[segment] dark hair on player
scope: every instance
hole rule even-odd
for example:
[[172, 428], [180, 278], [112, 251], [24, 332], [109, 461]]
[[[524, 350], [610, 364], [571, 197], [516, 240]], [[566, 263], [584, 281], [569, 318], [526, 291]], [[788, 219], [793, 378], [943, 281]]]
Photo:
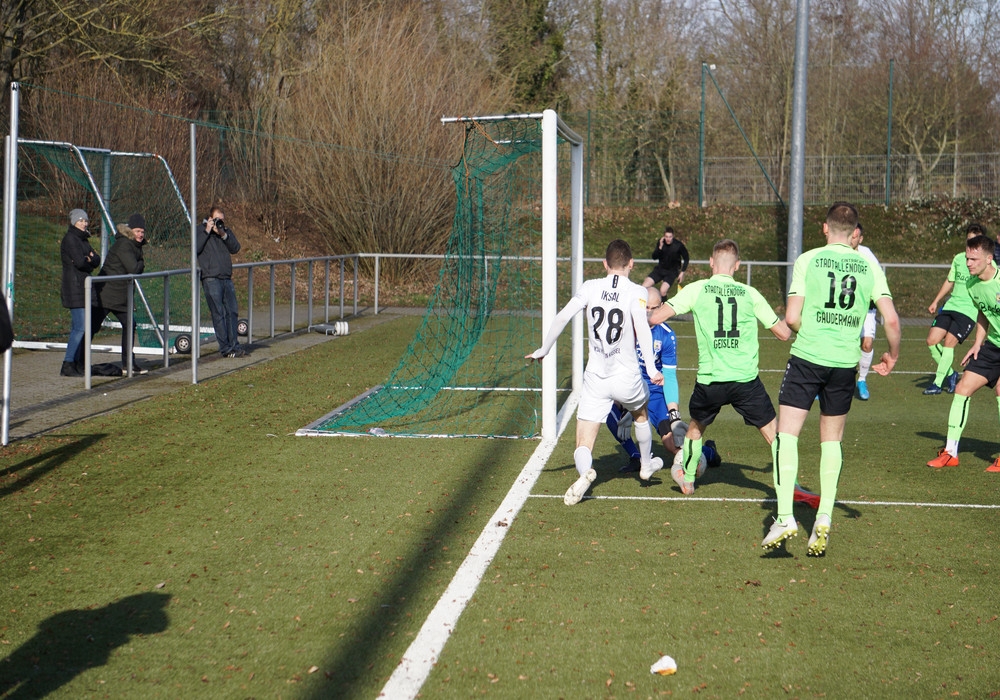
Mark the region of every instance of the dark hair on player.
[[609, 244], [606, 251], [605, 260], [610, 268], [615, 269], [620, 269], [628, 266], [628, 264], [633, 258], [631, 247], [626, 241], [619, 239], [615, 239]]
[[829, 229], [835, 234], [849, 236], [858, 227], [859, 219], [859, 215], [857, 210], [851, 203], [840, 201], [832, 204], [828, 211], [826, 221]]
[[974, 235], [978, 235], [987, 236], [989, 235], [986, 228], [981, 224], [977, 222], [972, 222], [967, 225], [965, 230], [967, 237]]
[[738, 244], [733, 239], [722, 239], [713, 246], [713, 257], [721, 253], [727, 253], [733, 255], [736, 260], [740, 260], [740, 256]]
[[965, 241], [967, 250], [980, 250], [992, 257], [995, 248], [995, 244], [993, 240], [987, 236], [983, 235], [977, 235]]

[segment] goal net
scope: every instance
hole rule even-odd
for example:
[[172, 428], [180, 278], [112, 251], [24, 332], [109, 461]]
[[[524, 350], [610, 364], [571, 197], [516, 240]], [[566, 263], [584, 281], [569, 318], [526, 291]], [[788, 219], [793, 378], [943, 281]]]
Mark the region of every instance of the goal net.
[[[543, 115], [455, 119], [465, 127], [465, 143], [460, 161], [453, 170], [457, 201], [451, 234], [437, 284], [419, 328], [399, 362], [384, 383], [297, 432], [301, 435], [380, 434], [402, 436], [534, 437], [554, 429], [558, 366], [555, 352], [542, 366], [526, 361], [523, 356], [540, 345], [543, 331], [556, 312], [557, 227], [582, 237], [582, 163], [580, 140], [549, 110]], [[581, 268], [561, 277], [563, 297], [570, 294], [572, 278], [583, 276]], [[569, 374], [561, 383], [569, 389]], [[582, 350], [577, 359], [582, 368]]]
[[[134, 153], [78, 146], [67, 142], [19, 139], [15, 278], [17, 314], [17, 346], [33, 348], [64, 348], [68, 329], [66, 314], [60, 303], [59, 284], [61, 269], [59, 246], [68, 225], [67, 213], [74, 208], [82, 208], [91, 216], [91, 243], [104, 259], [117, 234], [116, 226], [137, 211], [146, 216], [148, 245], [144, 248], [145, 272], [190, 268], [190, 216], [166, 159], [151, 153]], [[140, 282], [135, 289], [135, 318], [138, 325], [138, 351], [161, 351], [170, 331], [163, 328], [165, 296], [174, 312], [172, 323], [189, 323], [175, 328], [189, 330], [190, 286], [190, 277], [178, 276]], [[117, 351], [119, 333], [109, 333], [94, 340]], [[110, 316], [105, 325], [119, 327]]]

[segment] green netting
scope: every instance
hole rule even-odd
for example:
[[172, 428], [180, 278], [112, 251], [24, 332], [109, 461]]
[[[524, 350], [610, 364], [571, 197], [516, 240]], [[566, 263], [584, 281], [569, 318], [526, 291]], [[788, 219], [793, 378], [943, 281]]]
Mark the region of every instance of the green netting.
[[[103, 149], [77, 148], [65, 143], [21, 140], [19, 144], [18, 204], [15, 279], [15, 311], [18, 341], [64, 342], [68, 331], [66, 312], [60, 305], [60, 242], [68, 226], [67, 214], [71, 208], [83, 208], [91, 217], [91, 245], [104, 256], [114, 243], [116, 224], [125, 221], [134, 211], [144, 214], [146, 221], [145, 272], [190, 268], [190, 224], [186, 207], [166, 161], [153, 154], [117, 152]], [[170, 341], [169, 331], [163, 339], [164, 295], [169, 294], [171, 328], [190, 328], [190, 277], [174, 275], [167, 283], [160, 279], [142, 281], [137, 288], [135, 306], [139, 346], [157, 348]], [[120, 338], [115, 331], [94, 339], [96, 343], [117, 344]]]
[[458, 198], [447, 255], [423, 321], [395, 370], [381, 387], [306, 429], [310, 434], [380, 432], [400, 436], [428, 435], [528, 437], [540, 433], [540, 367], [524, 360], [524, 354], [534, 348], [540, 338], [541, 270], [540, 258], [541, 132], [539, 119], [468, 122], [463, 157], [452, 173]]

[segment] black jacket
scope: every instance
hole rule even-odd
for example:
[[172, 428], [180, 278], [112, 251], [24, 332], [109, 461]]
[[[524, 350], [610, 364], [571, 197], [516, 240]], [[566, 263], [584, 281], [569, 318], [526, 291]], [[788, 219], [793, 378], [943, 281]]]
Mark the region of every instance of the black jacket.
[[[119, 234], [110, 250], [99, 275], [141, 274], [144, 270], [143, 243], [139, 243], [128, 236], [127, 229], [120, 229]], [[99, 291], [100, 305], [106, 310], [124, 313], [127, 309], [128, 280], [116, 280], [102, 283]]]
[[100, 259], [87, 240], [90, 234], [71, 225], [61, 242], [62, 277], [61, 282], [61, 300], [64, 308], [84, 308], [84, 281], [100, 264]]
[[227, 279], [232, 277], [232, 261], [231, 256], [239, 252], [241, 247], [232, 230], [228, 228], [224, 228], [226, 235], [225, 240], [214, 232], [209, 234], [206, 229], [207, 221], [203, 221], [196, 238], [197, 258], [202, 278], [218, 278]]
[[668, 245], [662, 248], [658, 246], [653, 252], [651, 257], [658, 261], [657, 266], [664, 270], [676, 270], [683, 271], [687, 269], [689, 262], [689, 255], [687, 250], [683, 243], [675, 237], [673, 241]]

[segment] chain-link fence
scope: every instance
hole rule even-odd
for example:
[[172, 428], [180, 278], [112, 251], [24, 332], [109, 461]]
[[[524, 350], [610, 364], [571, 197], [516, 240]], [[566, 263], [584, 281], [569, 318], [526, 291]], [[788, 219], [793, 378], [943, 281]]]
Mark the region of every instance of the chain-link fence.
[[[765, 156], [754, 157], [747, 146], [741, 155], [700, 154], [700, 117], [697, 112], [627, 113], [598, 113], [570, 114], [566, 120], [586, 138], [586, 204], [609, 206], [642, 203], [699, 202], [699, 179], [704, 178], [703, 204], [768, 205], [787, 199], [788, 160]], [[846, 199], [860, 204], [887, 203], [940, 197], [993, 199], [1000, 197], [1000, 153], [952, 153], [873, 155], [807, 155], [805, 161], [804, 203], [822, 204], [834, 199]]]

